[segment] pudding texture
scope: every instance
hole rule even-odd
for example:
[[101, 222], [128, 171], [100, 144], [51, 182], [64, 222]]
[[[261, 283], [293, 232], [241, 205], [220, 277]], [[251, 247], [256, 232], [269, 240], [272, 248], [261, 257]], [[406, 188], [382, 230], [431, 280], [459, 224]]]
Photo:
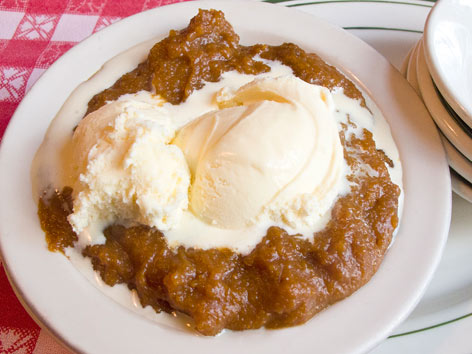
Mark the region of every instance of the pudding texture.
[[[350, 170], [347, 177], [350, 184], [350, 192], [338, 197], [331, 210], [331, 217], [326, 226], [309, 240], [288, 233], [280, 227], [270, 227], [260, 243], [248, 254], [241, 254], [227, 248], [200, 249], [168, 246], [162, 230], [141, 224], [129, 225], [112, 224], [104, 229], [105, 243], [85, 246], [81, 254], [90, 258], [94, 268], [108, 286], [123, 283], [136, 292], [143, 307], [150, 305], [157, 312], [179, 311], [190, 316], [197, 331], [204, 335], [216, 335], [224, 329], [241, 330], [261, 328], [278, 328], [302, 324], [328, 306], [350, 295], [366, 283], [375, 274], [389, 246], [399, 221], [398, 208], [400, 189], [390, 178], [388, 167], [393, 167], [393, 161], [382, 151], [377, 148], [371, 132], [365, 128], [359, 135], [349, 133], [356, 125], [348, 120], [339, 132], [344, 158]], [[237, 35], [222, 13], [214, 10], [201, 10], [184, 30], [170, 32], [168, 37], [153, 46], [147, 59], [134, 70], [124, 75], [111, 87], [95, 95], [88, 105], [88, 114], [125, 94], [148, 90], [176, 105], [185, 101], [192, 92], [203, 87], [206, 82], [217, 82], [224, 72], [236, 70], [241, 73], [255, 75], [269, 71], [270, 67], [257, 58], [278, 61], [290, 67], [299, 79], [332, 90], [342, 89], [345, 95], [360, 102], [366, 108], [366, 101], [356, 86], [334, 67], [327, 64], [315, 54], [307, 53], [294, 44], [241, 46]], [[74, 246], [77, 236], [67, 219], [73, 210], [72, 188], [67, 187], [50, 195], [46, 193], [39, 201], [38, 214], [50, 250], [63, 252], [66, 247]], [[282, 136], [279, 144], [285, 143]]]

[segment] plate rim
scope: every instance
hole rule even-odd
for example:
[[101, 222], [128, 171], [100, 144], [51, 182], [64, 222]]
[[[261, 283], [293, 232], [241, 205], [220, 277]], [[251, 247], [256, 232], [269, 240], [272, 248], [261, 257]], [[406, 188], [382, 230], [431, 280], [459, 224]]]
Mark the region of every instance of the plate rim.
[[463, 178], [470, 183], [472, 183], [472, 162], [469, 160], [456, 149], [442, 133], [440, 135], [443, 142], [443, 146], [445, 147], [446, 153], [447, 158], [451, 167]]
[[425, 103], [425, 104], [439, 128], [448, 139], [463, 155], [472, 160], [472, 145], [468, 144], [471, 138], [460, 126], [450, 114], [442, 103], [438, 92], [435, 88], [434, 83], [427, 66], [426, 61], [423, 41], [421, 41], [416, 60], [417, 78], [420, 93]]
[[[433, 266], [429, 268], [429, 270], [423, 279], [424, 283], [423, 292], [426, 285], [431, 278], [432, 274], [432, 268], [436, 267], [439, 260], [439, 255], [444, 245], [445, 238], [443, 235], [442, 242], [436, 250]], [[15, 112], [15, 116], [12, 120], [13, 124], [10, 124], [5, 133], [0, 152], [0, 163], [4, 161], [4, 154], [5, 149], [4, 146], [8, 143], [4, 143], [10, 140], [10, 132], [14, 129], [11, 127], [16, 126], [16, 114]], [[356, 42], [359, 46], [361, 42], [364, 50], [369, 51], [371, 55], [376, 55], [379, 60], [380, 55], [377, 53], [366, 44], [362, 42], [357, 38], [347, 33], [343, 33], [343, 36], [350, 36], [352, 41]], [[384, 329], [383, 333], [377, 337], [375, 341], [363, 345], [358, 344], [357, 349], [366, 349], [370, 348], [377, 343], [387, 335], [388, 329]], [[73, 49], [79, 48], [84, 42], [75, 47], [64, 56], [50, 68], [56, 68], [60, 63], [64, 62], [63, 58], [68, 58], [79, 49], [75, 50]], [[214, 2], [209, 1], [207, 2], [184, 3], [186, 6], [191, 3], [193, 7], [201, 6], [203, 4], [209, 4], [220, 5], [227, 2], [221, 2], [223, 1]], [[410, 299], [409, 303], [410, 311], [411, 311], [415, 303], [418, 302], [422, 291], [415, 293], [415, 299]], [[396, 323], [397, 324], [404, 319], [409, 311], [405, 311], [402, 315], [396, 318], [395, 324], [391, 325], [391, 331]], [[443, 194], [441, 197], [444, 199], [448, 199], [447, 197], [448, 193], [450, 198], [450, 187], [448, 191], [443, 184], [443, 186], [441, 186]], [[312, 15], [304, 14], [302, 16], [302, 13], [297, 11], [298, 13], [297, 17], [303, 17], [307, 20], [314, 21], [314, 17]], [[161, 7], [153, 10], [147, 11], [160, 11], [165, 8], [176, 7], [182, 7], [182, 4], [174, 4], [169, 6]], [[390, 69], [389, 71], [397, 72], [390, 64], [388, 64], [384, 58], [380, 58], [383, 65], [387, 65]], [[124, 21], [127, 21], [129, 18], [115, 24], [104, 30], [104, 32], [107, 31], [106, 33], [110, 32], [114, 27], [112, 26], [118, 25]], [[446, 207], [445, 214], [447, 220], [449, 214], [450, 219], [450, 202], [448, 208], [446, 203]], [[26, 98], [36, 91], [35, 88], [39, 85], [35, 85], [27, 96], [23, 101], [29, 102]], [[4, 241], [0, 243], [0, 252], [4, 253]], [[15, 272], [9, 268], [9, 261], [5, 262], [5, 263], [10, 274]], [[447, 226], [446, 228], [442, 225], [441, 231], [447, 235]], [[318, 22], [327, 25], [326, 21], [319, 19], [318, 18]], [[403, 85], [408, 92], [408, 88], [411, 89], [409, 85], [405, 82], [406, 85]], [[261, 6], [263, 3], [251, 3], [251, 5], [259, 4], [255, 7]], [[2, 235], [5, 233], [1, 232], [0, 237], [0, 241], [3, 241]], [[43, 75], [43, 78], [39, 80], [45, 80], [44, 78], [48, 77], [47, 75]], [[4, 231], [4, 227], [0, 225], [0, 230]], [[289, 328], [283, 331], [292, 332]], [[265, 4], [262, 6], [275, 6], [273, 5]], [[400, 73], [392, 74], [397, 75], [401, 78]], [[446, 177], [442, 182], [448, 182]], [[142, 13], [134, 16], [140, 16], [144, 13]], [[284, 6], [284, 12], [287, 10]], [[334, 28], [336, 26], [329, 25], [330, 26]], [[8, 257], [4, 257], [5, 261]], [[277, 331], [278, 335], [281, 331]], [[20, 106], [17, 111], [20, 111]], [[21, 286], [19, 290], [21, 293]], [[307, 324], [303, 325], [307, 327]], [[294, 328], [300, 328], [299, 326]], [[289, 11], [294, 11], [293, 9]], [[15, 280], [13, 282], [15, 285]], [[319, 316], [324, 314], [320, 314]], [[132, 17], [130, 18], [136, 18]], [[445, 162], [445, 156], [444, 159]], [[62, 255], [59, 256], [62, 257]]]
[[460, 3], [454, 0], [439, 0], [433, 7], [426, 21], [424, 33], [425, 53], [425, 60], [433, 80], [438, 89], [447, 102], [463, 121], [472, 129], [472, 112], [466, 109], [460, 96], [455, 98], [453, 84], [441, 74], [440, 63], [438, 60], [433, 42], [434, 31], [437, 31], [437, 23], [441, 18], [442, 8], [453, 5], [461, 7]]

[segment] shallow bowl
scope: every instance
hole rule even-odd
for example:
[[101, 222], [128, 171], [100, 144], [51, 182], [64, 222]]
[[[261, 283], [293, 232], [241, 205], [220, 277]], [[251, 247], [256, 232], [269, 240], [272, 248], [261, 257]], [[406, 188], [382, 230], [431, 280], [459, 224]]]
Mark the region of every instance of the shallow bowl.
[[[190, 351], [196, 354], [212, 352], [237, 353], [250, 351], [260, 353], [309, 352], [315, 350], [322, 353], [353, 353], [366, 352], [383, 339], [404, 320], [421, 298], [439, 262], [448, 233], [451, 211], [451, 193], [448, 166], [438, 134], [422, 102], [401, 74], [376, 51], [360, 40], [341, 29], [313, 16], [280, 6], [255, 2], [215, 1], [193, 1], [159, 8], [122, 20], [97, 33], [72, 49], [45, 72], [21, 103], [5, 133], [0, 151], [0, 250], [12, 284], [23, 303], [37, 320], [67, 346], [79, 352], [96, 353], [180, 353]], [[229, 331], [213, 338], [208, 338], [151, 321], [112, 301], [80, 274], [63, 255], [48, 252], [31, 194], [29, 172], [32, 158], [50, 122], [72, 90], [98, 70], [104, 62], [136, 44], [152, 38], [163, 38], [171, 28], [185, 28], [189, 19], [197, 13], [199, 7], [222, 9], [241, 37], [242, 44], [295, 42], [308, 51], [319, 53], [324, 59], [340, 68], [371, 97], [389, 122], [403, 164], [404, 205], [400, 228], [381, 266], [371, 281], [348, 298], [330, 307], [302, 326], [279, 330]]]

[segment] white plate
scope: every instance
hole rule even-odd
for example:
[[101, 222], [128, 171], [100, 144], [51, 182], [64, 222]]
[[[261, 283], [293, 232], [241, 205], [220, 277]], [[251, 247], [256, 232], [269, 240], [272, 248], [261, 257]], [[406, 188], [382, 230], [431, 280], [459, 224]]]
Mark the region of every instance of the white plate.
[[[7, 270], [17, 291], [31, 311], [58, 337], [70, 347], [84, 352], [113, 353], [181, 352], [191, 350], [195, 353], [220, 352], [233, 353], [250, 350], [257, 353], [306, 352], [315, 350], [325, 353], [356, 352], [366, 351], [388, 335], [407, 315], [418, 302], [438, 263], [448, 230], [450, 211], [450, 183], [446, 160], [435, 128], [429, 119], [426, 110], [409, 85], [386, 60], [364, 43], [333, 26], [307, 15], [281, 7], [249, 2], [243, 6], [237, 2], [209, 1], [183, 3], [142, 13], [115, 24], [91, 37], [71, 50], [45, 72], [20, 105], [5, 134], [0, 153], [0, 246]], [[159, 35], [164, 36], [170, 28], [182, 28], [196, 12], [198, 7], [212, 7], [224, 10], [245, 43], [294, 41], [309, 51], [317, 51], [327, 60], [343, 68], [371, 95], [389, 121], [403, 161], [405, 199], [402, 223], [398, 234], [378, 272], [369, 283], [347, 299], [327, 309], [303, 326], [276, 331], [265, 330], [227, 333], [215, 338], [205, 338], [159, 325], [137, 316], [110, 300], [86, 281], [62, 255], [48, 253], [30, 193], [29, 169], [32, 157], [50, 121], [72, 89], [96, 71], [103, 62], [134, 44]], [[323, 32], [322, 36], [304, 35]]]
[[432, 77], [440, 92], [458, 115], [472, 128], [472, 20], [472, 2], [465, 0], [440, 0], [431, 12], [426, 23], [425, 32], [425, 44], [426, 60]]
[[441, 100], [432, 80], [425, 59], [422, 41], [417, 54], [417, 60], [416, 67], [418, 83], [421, 95], [431, 115], [441, 131], [454, 146], [464, 155], [470, 160], [472, 160], [472, 137], [467, 134], [459, 124], [457, 120], [453, 118], [446, 108]]
[[[448, 162], [451, 167], [460, 177], [451, 173], [452, 190], [461, 197], [470, 202], [472, 194], [472, 185], [469, 184], [472, 180], [472, 162], [459, 152], [448, 140], [441, 132], [440, 134], [446, 153]], [[421, 39], [408, 53], [403, 63], [401, 73], [420, 96], [421, 95], [418, 78], [417, 63], [422, 64], [419, 49], [422, 45], [423, 39]], [[446, 121], [446, 125], [450, 126], [452, 125]], [[461, 180], [460, 176], [461, 177], [467, 181]]]

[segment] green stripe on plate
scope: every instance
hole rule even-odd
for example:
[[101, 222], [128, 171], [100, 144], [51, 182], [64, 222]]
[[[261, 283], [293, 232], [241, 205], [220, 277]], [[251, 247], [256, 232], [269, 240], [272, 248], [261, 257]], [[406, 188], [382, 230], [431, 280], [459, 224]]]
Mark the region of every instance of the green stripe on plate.
[[[313, 1], [304, 3], [294, 4], [286, 4], [287, 7], [297, 7], [301, 6], [321, 4], [332, 3], [360, 3], [364, 2], [369, 3], [380, 3], [399, 4], [416, 6], [425, 7], [432, 7], [432, 5], [412, 3], [410, 2], [404, 2], [384, 0], [326, 0], [324, 1]], [[264, 2], [274, 3], [289, 2], [294, 0], [264, 0]], [[433, 3], [437, 0], [419, 0], [428, 3]]]
[[285, 6], [290, 7], [296, 7], [308, 5], [326, 4], [329, 3], [378, 3], [395, 4], [408, 5], [424, 7], [428, 7], [428, 8], [432, 7], [432, 5], [426, 4], [421, 4], [406, 2], [401, 2], [385, 0], [326, 0], [324, 1], [316, 1], [297, 4], [288, 4]]
[[419, 30], [403, 29], [399, 28], [379, 27], [357, 26], [354, 26], [352, 27], [343, 27], [344, 29], [349, 30], [379, 30], [396, 31], [407, 32], [418, 33], [422, 33], [424, 32]]
[[411, 331], [398, 334], [389, 336], [388, 338], [394, 338], [408, 335], [429, 330], [436, 328], [455, 322], [466, 318], [472, 316], [472, 313], [468, 313], [468, 314], [458, 317], [448, 321], [443, 322], [427, 327]]

